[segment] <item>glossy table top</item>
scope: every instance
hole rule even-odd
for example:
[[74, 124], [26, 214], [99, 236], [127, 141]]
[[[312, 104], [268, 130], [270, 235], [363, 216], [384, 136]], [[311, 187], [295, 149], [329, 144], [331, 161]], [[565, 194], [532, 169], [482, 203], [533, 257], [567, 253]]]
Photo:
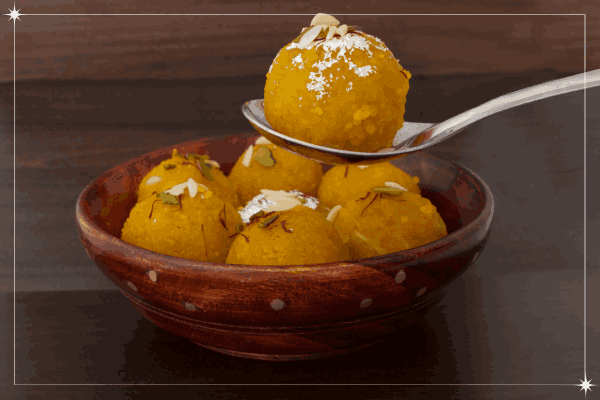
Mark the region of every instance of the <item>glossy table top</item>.
[[[484, 120], [430, 151], [471, 168], [488, 183], [498, 203], [490, 241], [470, 271], [453, 285], [444, 301], [428, 315], [426, 322], [407, 329], [370, 348], [350, 355], [324, 360], [282, 363], [239, 359], [209, 351], [161, 329], [142, 318], [88, 258], [75, 232], [74, 205], [78, 193], [93, 179], [115, 165], [148, 151], [189, 140], [249, 132], [251, 128], [238, 109], [244, 100], [260, 97], [265, 77], [256, 77], [185, 81], [32, 82], [20, 84], [17, 93], [16, 166], [16, 254], [13, 262], [12, 84], [0, 86], [1, 161], [2, 263], [0, 274], [2, 327], [13, 327], [13, 273], [16, 277], [15, 329], [1, 329], [0, 367], [4, 391], [14, 398], [35, 398], [43, 393], [51, 398], [104, 398], [146, 393], [179, 394], [180, 387], [104, 386], [43, 386], [47, 384], [190, 384], [231, 385], [195, 387], [194, 392], [221, 398], [250, 398], [254, 393], [266, 398], [309, 398], [317, 394], [350, 399], [437, 396], [445, 398], [584, 398], [575, 386], [459, 386], [470, 384], [574, 384], [584, 377], [584, 314], [583, 310], [584, 216], [584, 134], [583, 93], [575, 93], [527, 105]], [[416, 78], [412, 85], [405, 119], [416, 122], [436, 122], [503, 93], [559, 76], [539, 71], [534, 78], [518, 75], [461, 77]], [[589, 111], [600, 106], [600, 90], [587, 91], [587, 348], [587, 376], [596, 380], [600, 377], [600, 317], [589, 305], [600, 302], [597, 288], [600, 284], [598, 252], [594, 245], [600, 238], [599, 190], [591, 184], [593, 170], [599, 170], [600, 118]], [[311, 386], [315, 384], [360, 384], [377, 386]], [[244, 386], [252, 384], [290, 384], [307, 386]], [[426, 95], [433, 91], [446, 94], [434, 101]], [[509, 139], [522, 147], [507, 147]]]

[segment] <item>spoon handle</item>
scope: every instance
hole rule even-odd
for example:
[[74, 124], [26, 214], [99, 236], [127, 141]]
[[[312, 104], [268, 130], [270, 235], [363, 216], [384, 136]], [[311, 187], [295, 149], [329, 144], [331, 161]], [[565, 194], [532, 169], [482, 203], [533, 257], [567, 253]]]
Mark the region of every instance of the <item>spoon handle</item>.
[[525, 104], [546, 98], [592, 87], [600, 86], [600, 69], [579, 74], [560, 79], [547, 82], [523, 89], [501, 96], [431, 127], [415, 137], [401, 145], [400, 149], [409, 149], [414, 150], [430, 146], [452, 136], [471, 124], [494, 114]]

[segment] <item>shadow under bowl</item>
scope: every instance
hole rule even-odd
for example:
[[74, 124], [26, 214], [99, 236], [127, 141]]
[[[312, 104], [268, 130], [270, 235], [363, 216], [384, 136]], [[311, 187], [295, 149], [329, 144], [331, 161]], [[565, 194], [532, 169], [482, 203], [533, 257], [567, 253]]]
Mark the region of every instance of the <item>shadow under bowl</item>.
[[181, 153], [207, 154], [220, 163], [224, 173], [228, 174], [236, 161], [258, 136], [245, 133], [220, 140], [199, 140], [157, 150], [114, 167], [88, 185], [79, 196], [76, 206], [78, 234], [89, 256], [109, 279], [114, 282], [140, 313], [156, 325], [209, 349], [241, 357], [270, 360], [296, 360], [322, 358], [349, 353], [376, 343], [391, 333], [420, 321], [426, 312], [442, 298], [449, 284], [464, 272], [478, 256], [489, 238], [494, 206], [492, 194], [482, 179], [468, 169], [423, 152], [413, 154], [391, 162], [411, 175], [419, 177], [422, 194], [434, 204], [447, 225], [449, 235], [432, 243], [404, 251], [356, 261], [302, 266], [271, 266], [207, 263], [163, 255], [126, 243], [120, 239], [121, 229], [137, 199], [136, 190], [144, 175], [170, 155], [174, 147]]

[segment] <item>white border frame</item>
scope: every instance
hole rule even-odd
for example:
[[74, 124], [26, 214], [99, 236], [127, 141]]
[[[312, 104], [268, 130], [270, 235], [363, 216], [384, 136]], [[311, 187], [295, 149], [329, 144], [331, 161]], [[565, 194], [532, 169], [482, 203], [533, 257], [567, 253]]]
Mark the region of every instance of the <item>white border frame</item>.
[[[21, 14], [15, 4], [10, 14], [3, 14], [11, 17], [14, 26], [13, 35], [13, 162], [13, 259], [13, 324], [14, 370], [13, 385], [18, 386], [107, 386], [180, 386], [180, 384], [22, 384], [16, 383], [16, 22], [19, 16], [162, 16], [294, 16], [313, 16], [314, 14], [184, 14]], [[587, 275], [587, 183], [587, 148], [586, 144], [587, 134], [587, 89], [585, 83], [587, 52], [586, 44], [587, 34], [586, 26], [587, 20], [587, 14], [339, 14], [334, 15], [347, 16], [502, 16], [506, 15], [517, 16], [584, 16], [584, 22], [584, 122], [584, 243], [583, 247], [584, 265], [584, 355], [584, 380], [579, 384], [449, 384], [367, 384], [378, 386], [580, 386], [587, 398], [587, 390], [591, 390], [590, 386], [598, 386], [587, 381], [587, 342], [587, 321], [586, 317], [587, 307], [586, 303], [587, 291], [586, 279]], [[184, 384], [188, 386], [221, 386], [221, 384]], [[253, 384], [257, 385], [284, 386], [297, 384]], [[330, 384], [313, 384], [317, 385], [332, 385]], [[364, 384], [349, 384], [362, 386]]]

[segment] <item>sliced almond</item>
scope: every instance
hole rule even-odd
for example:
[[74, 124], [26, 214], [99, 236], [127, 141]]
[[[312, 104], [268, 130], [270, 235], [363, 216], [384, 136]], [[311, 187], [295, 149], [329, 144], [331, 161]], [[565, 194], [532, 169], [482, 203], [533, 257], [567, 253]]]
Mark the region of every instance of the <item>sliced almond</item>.
[[220, 169], [220, 165], [217, 161], [213, 160], [206, 160], [205, 163], [215, 166], [215, 167]]
[[195, 197], [198, 191], [198, 183], [193, 180], [195, 179], [189, 178], [187, 182], [188, 189], [190, 197], [193, 198]]
[[359, 165], [358, 168], [363, 169], [368, 168], [368, 165]]
[[204, 191], [209, 191], [209, 190], [206, 186], [202, 184], [198, 184], [198, 187], [204, 189]]
[[249, 167], [250, 165], [251, 160], [252, 158], [254, 145], [250, 145], [243, 157], [242, 164], [245, 167]]
[[255, 145], [267, 145], [272, 144], [269, 140], [262, 136], [255, 140]]
[[314, 39], [318, 36], [321, 30], [321, 26], [317, 26], [310, 28], [310, 30], [303, 35], [298, 44], [298, 47], [303, 48], [308, 45], [312, 43]]
[[167, 193], [176, 196], [177, 196], [184, 193], [184, 189], [187, 188], [188, 188], [188, 181], [181, 183], [174, 186], [170, 189], [165, 192]]
[[261, 194], [265, 195], [266, 197], [270, 199], [272, 197], [283, 197], [296, 198], [296, 195], [283, 190], [279, 190], [261, 189]]
[[345, 24], [338, 27], [337, 28], [335, 33], [341, 35], [339, 36], [343, 37], [347, 34], [348, 30], [347, 24], [346, 26]]
[[358, 237], [365, 242], [368, 242], [368, 239], [363, 235], [357, 231], [352, 232]]
[[402, 190], [407, 191], [409, 190], [399, 184], [395, 182], [393, 182], [387, 181], [389, 182], [385, 182], [385, 186], [393, 188], [401, 189]]
[[328, 219], [331, 223], [334, 220], [342, 207], [341, 205], [336, 205], [329, 213], [327, 217], [327, 221]]
[[153, 176], [147, 179], [145, 184], [148, 185], [153, 185], [161, 181], [163, 179], [159, 176]]
[[340, 22], [334, 17], [330, 15], [322, 13], [318, 13], [313, 19], [311, 22], [311, 26], [322, 25], [330, 26], [334, 25], [336, 26], [340, 24]]
[[332, 26], [334, 25], [330, 26], [327, 35], [326, 40], [328, 40], [332, 39], [336, 31], [336, 26]]
[[276, 204], [269, 204], [268, 207], [267, 212], [276, 211], [285, 211], [293, 208], [301, 204], [300, 200], [295, 197], [294, 194], [288, 193], [282, 190], [276, 191], [275, 190], [261, 189], [261, 193], [265, 195], [268, 200], [273, 202]]
[[273, 204], [269, 204], [267, 210], [265, 210], [269, 212], [274, 211], [284, 211], [289, 210], [301, 204], [299, 200], [297, 199], [281, 196], [283, 197], [270, 197], [269, 200], [275, 203]]
[[276, 162], [270, 150], [265, 146], [258, 146], [256, 147], [256, 151], [254, 154], [254, 158], [257, 162], [266, 167], [272, 167], [274, 166]]

